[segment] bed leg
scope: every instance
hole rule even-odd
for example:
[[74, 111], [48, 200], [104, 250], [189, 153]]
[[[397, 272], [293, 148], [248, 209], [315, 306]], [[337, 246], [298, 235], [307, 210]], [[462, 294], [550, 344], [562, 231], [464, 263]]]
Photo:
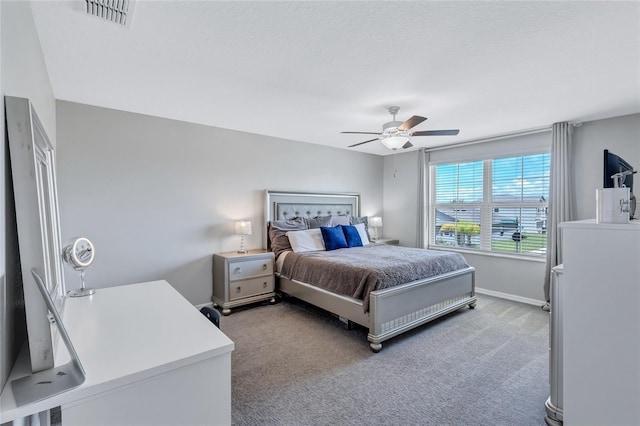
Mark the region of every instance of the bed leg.
[[474, 309], [476, 306], [477, 302], [476, 301], [472, 301], [474, 302], [468, 304], [468, 306], [470, 309]]
[[382, 348], [382, 344], [380, 343], [370, 343], [370, 347], [373, 352], [376, 353], [380, 352]]

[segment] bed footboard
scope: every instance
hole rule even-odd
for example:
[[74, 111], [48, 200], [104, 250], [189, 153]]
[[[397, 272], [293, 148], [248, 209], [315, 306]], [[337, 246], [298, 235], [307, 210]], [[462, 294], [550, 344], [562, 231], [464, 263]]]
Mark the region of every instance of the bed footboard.
[[319, 307], [365, 327], [369, 329], [368, 340], [373, 351], [379, 352], [384, 341], [463, 307], [467, 305], [472, 308], [476, 305], [475, 286], [475, 268], [469, 267], [457, 271], [383, 290], [378, 290], [371, 293], [369, 313], [363, 313], [362, 301], [346, 296], [339, 295], [305, 283], [278, 277], [278, 290]]
[[381, 351], [383, 341], [391, 338], [465, 306], [474, 307], [477, 299], [475, 295], [475, 269], [470, 267], [425, 280], [413, 282], [400, 286], [372, 292], [370, 302], [370, 316], [371, 320], [368, 337], [371, 349], [375, 352]]

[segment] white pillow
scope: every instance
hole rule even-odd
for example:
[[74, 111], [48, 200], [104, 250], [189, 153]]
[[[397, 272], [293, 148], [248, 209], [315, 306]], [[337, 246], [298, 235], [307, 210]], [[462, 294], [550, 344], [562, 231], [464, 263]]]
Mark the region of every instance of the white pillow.
[[321, 230], [318, 228], [313, 229], [296, 231], [288, 231], [286, 234], [289, 239], [289, 241], [294, 252], [321, 251], [325, 250], [324, 242], [322, 236]]
[[364, 223], [360, 223], [354, 225], [358, 232], [362, 242], [363, 246], [366, 245], [370, 244], [370, 242], [367, 235]]

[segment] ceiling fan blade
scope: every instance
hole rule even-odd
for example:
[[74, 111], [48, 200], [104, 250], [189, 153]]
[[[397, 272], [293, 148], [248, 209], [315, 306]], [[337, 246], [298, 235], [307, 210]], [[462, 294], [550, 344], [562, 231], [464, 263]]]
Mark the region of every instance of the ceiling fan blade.
[[402, 131], [406, 131], [412, 128], [426, 120], [427, 120], [427, 118], [419, 116], [414, 115], [403, 123], [398, 127], [398, 130]]
[[348, 131], [344, 131], [339, 133], [346, 134], [367, 134], [380, 135], [383, 133], [379, 132], [356, 132]]
[[449, 130], [437, 130], [419, 131], [411, 133], [410, 136], [433, 136], [454, 135], [458, 135], [459, 133], [459, 129], [453, 129]]
[[379, 140], [377, 139], [379, 138], [375, 138], [373, 139], [358, 143], [348, 146], [349, 148], [354, 147], [371, 142]]
[[402, 147], [403, 149], [407, 149], [413, 147], [413, 144], [411, 142], [407, 141]]

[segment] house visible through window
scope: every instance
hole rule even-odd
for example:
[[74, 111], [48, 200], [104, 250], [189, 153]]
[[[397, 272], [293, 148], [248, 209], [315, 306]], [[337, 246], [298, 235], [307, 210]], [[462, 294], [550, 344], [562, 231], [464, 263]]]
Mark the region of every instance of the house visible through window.
[[544, 256], [546, 249], [546, 232], [550, 153], [490, 159], [460, 163], [430, 165], [430, 246], [456, 247], [465, 249], [537, 256]]

